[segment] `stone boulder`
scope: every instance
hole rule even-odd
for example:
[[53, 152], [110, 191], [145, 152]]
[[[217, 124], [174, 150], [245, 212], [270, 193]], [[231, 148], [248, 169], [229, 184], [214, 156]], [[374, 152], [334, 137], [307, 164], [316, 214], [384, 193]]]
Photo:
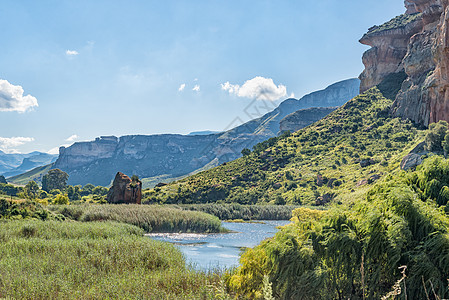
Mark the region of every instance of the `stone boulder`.
[[403, 158], [400, 165], [401, 169], [404, 170], [414, 169], [423, 162], [422, 156], [428, 154], [429, 154], [429, 152], [425, 150], [425, 142], [421, 142], [423, 143], [418, 144], [414, 149], [410, 151], [410, 153]]
[[141, 204], [142, 194], [142, 185], [141, 181], [137, 179], [133, 180], [126, 175], [120, 172], [119, 171], [116, 175], [112, 186], [109, 190], [107, 197], [107, 202], [113, 204], [119, 204], [123, 203], [128, 204]]
[[402, 159], [400, 166], [402, 170], [407, 170], [416, 168], [418, 165], [422, 164], [423, 160], [420, 154], [412, 153], [411, 153], [407, 155]]

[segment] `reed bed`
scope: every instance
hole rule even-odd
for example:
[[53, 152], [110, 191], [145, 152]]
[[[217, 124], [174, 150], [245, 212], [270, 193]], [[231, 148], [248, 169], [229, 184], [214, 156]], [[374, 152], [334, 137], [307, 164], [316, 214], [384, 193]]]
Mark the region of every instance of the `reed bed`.
[[107, 205], [85, 204], [83, 205], [57, 206], [50, 206], [49, 209], [57, 213], [59, 213], [70, 219], [83, 222], [102, 221], [113, 221], [135, 225], [143, 229], [147, 232], [168, 232], [166, 233], [179, 232], [212, 233], [221, 232], [224, 230], [221, 226], [220, 220], [216, 217], [203, 212], [183, 210], [179, 208], [156, 205]]
[[23, 220], [21, 221], [4, 221], [0, 225], [0, 298], [27, 299], [213, 299], [220, 284], [220, 275], [195, 271], [187, 266], [181, 252], [172, 245], [152, 240], [142, 236], [143, 230], [134, 226], [112, 222], [88, 222], [90, 223]]

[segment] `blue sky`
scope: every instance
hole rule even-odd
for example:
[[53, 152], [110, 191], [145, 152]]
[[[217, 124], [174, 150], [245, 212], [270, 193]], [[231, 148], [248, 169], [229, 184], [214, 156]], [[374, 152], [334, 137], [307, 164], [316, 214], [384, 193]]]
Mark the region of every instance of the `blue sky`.
[[296, 1], [276, 0], [238, 1], [177, 1], [129, 0], [125, 1], [81, 0], [66, 1], [62, 0], [2, 0], [0, 7], [1, 48], [0, 53], [0, 150], [26, 152], [37, 150], [46, 152], [61, 145], [105, 135], [180, 133], [203, 130], [223, 130], [236, 118], [247, 120], [243, 112], [254, 96], [253, 89], [261, 85], [274, 89], [271, 100], [281, 100], [293, 94], [296, 98], [341, 80], [358, 76], [363, 69], [361, 57], [367, 47], [359, 44], [358, 39], [373, 25], [380, 24], [405, 11], [401, 0], [342, 0]]

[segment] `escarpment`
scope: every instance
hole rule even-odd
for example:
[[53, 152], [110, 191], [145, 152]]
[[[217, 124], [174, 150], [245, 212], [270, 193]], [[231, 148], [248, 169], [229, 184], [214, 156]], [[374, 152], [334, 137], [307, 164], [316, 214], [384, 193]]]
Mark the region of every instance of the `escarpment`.
[[388, 75], [405, 71], [406, 77], [392, 107], [393, 115], [409, 119], [420, 125], [427, 126], [431, 123], [441, 120], [449, 121], [449, 26], [449, 0], [405, 0], [406, 13], [380, 26], [372, 27], [359, 42], [373, 47], [364, 54], [363, 61], [366, 67], [361, 76], [361, 92], [381, 83]]

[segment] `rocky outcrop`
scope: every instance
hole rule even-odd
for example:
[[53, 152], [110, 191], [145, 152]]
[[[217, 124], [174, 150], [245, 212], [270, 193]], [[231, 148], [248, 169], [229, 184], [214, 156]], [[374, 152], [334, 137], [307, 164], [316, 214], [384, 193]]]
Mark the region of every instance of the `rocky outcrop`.
[[[397, 95], [392, 110], [394, 115], [409, 119], [424, 126], [443, 120], [449, 121], [449, 0], [405, 0], [407, 12], [401, 17], [402, 23], [397, 21], [395, 26], [380, 26], [383, 30], [375, 32], [371, 29], [360, 41], [373, 47], [364, 54], [365, 70], [360, 77], [362, 81], [360, 89], [365, 90], [379, 83], [390, 73], [405, 71], [407, 78], [402, 84], [402, 88]], [[397, 38], [390, 38], [393, 34]], [[387, 49], [389, 45], [392, 49]]]
[[416, 14], [413, 15], [405, 14], [395, 18], [380, 26], [374, 26], [370, 28], [368, 32], [360, 39], [360, 43], [373, 47], [365, 52], [362, 59], [365, 69], [359, 77], [361, 81], [360, 91], [363, 92], [374, 86], [378, 85], [387, 75], [400, 72], [404, 69], [403, 60], [406, 54], [410, 38], [422, 28], [422, 21], [420, 15]]
[[87, 142], [78, 142], [67, 148], [61, 146], [59, 158], [53, 166], [69, 173], [69, 184], [90, 184], [107, 186], [111, 184], [111, 180], [118, 170], [128, 174], [135, 174], [142, 178], [151, 178], [155, 185], [162, 178], [177, 178], [198, 170], [206, 169], [235, 159], [241, 156], [242, 149], [246, 148], [251, 149], [254, 145], [277, 135], [280, 131], [280, 123], [286, 116], [298, 110], [313, 107], [340, 106], [357, 95], [360, 82], [358, 79], [350, 79], [332, 85], [323, 90], [309, 94], [300, 99], [287, 99], [277, 107], [273, 107], [271, 103], [261, 103], [257, 101], [245, 109], [246, 117], [253, 116], [258, 118], [245, 123], [223, 132], [212, 134], [178, 135], [174, 134], [154, 135], [138, 135], [124, 136], [119, 138], [112, 136], [103, 136], [93, 141]]
[[132, 180], [126, 175], [120, 172], [119, 171], [116, 175], [112, 185], [107, 195], [107, 202], [113, 204], [141, 204], [142, 194], [142, 185], [141, 181], [136, 178]]
[[287, 116], [281, 120], [280, 125], [280, 131], [283, 132], [287, 131], [294, 132], [301, 129], [306, 127], [324, 118], [330, 113], [336, 109], [336, 107], [322, 107], [320, 108], [311, 108], [307, 109], [299, 110]]
[[429, 152], [425, 150], [425, 142], [423, 142], [419, 144], [404, 157], [401, 162], [400, 166], [402, 170], [404, 170], [415, 169], [418, 165], [422, 164], [423, 160], [422, 156], [428, 154]]

